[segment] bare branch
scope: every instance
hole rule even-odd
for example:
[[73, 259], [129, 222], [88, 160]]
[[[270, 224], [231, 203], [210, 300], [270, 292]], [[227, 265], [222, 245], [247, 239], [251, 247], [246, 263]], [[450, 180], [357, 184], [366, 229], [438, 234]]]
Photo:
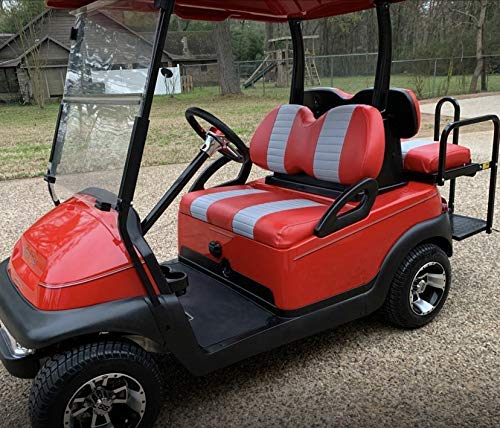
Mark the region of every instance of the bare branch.
[[471, 14], [467, 12], [459, 10], [460, 9], [455, 9], [451, 8], [450, 11], [466, 16], [470, 18], [476, 22], [477, 24], [478, 18]]

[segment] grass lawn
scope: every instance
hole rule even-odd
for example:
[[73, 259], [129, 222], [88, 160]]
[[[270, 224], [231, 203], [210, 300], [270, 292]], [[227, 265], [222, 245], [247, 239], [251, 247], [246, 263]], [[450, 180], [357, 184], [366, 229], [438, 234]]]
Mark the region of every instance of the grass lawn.
[[[230, 126], [248, 143], [256, 127], [266, 114], [277, 105], [287, 101], [288, 88], [276, 88], [268, 84], [264, 87], [260, 82], [255, 87], [245, 91], [245, 95], [240, 97], [220, 97], [217, 88], [197, 88], [193, 92], [174, 97], [157, 97], [152, 110], [150, 131], [144, 158], [144, 165], [156, 165], [186, 162], [192, 159], [199, 149], [202, 143], [184, 119], [184, 111], [191, 106], [198, 106], [215, 114]], [[39, 176], [45, 173], [50, 152], [59, 104], [51, 103], [41, 110], [34, 106], [4, 105], [0, 106], [0, 125], [1, 129], [0, 150], [0, 180]], [[372, 85], [372, 78], [359, 77], [337, 78], [333, 84], [349, 92], [354, 92]], [[393, 86], [415, 88], [411, 76], [401, 75], [393, 77]], [[427, 118], [423, 124], [423, 132], [429, 134], [432, 127], [432, 118]], [[490, 89], [500, 90], [500, 78], [494, 83], [490, 78]], [[324, 81], [325, 86], [331, 83]]]
[[[192, 159], [203, 143], [184, 119], [184, 111], [191, 106], [197, 106], [213, 112], [232, 127], [247, 143], [255, 128], [267, 112], [287, 99], [279, 94], [274, 94], [263, 97], [259, 94], [236, 97], [219, 97], [216, 88], [196, 89], [191, 93], [172, 98], [168, 97], [156, 97], [151, 116], [151, 125], [144, 160], [145, 165], [155, 165], [185, 162]], [[43, 110], [33, 106], [7, 105], [0, 106], [0, 125], [1, 129], [0, 150], [0, 180], [39, 176], [45, 173], [52, 143], [59, 106], [59, 103], [49, 103]]]

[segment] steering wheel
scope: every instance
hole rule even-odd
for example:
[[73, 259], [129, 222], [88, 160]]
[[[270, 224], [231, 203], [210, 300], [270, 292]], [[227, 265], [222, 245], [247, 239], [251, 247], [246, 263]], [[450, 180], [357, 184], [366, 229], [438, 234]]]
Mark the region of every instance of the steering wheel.
[[[220, 152], [225, 158], [235, 162], [245, 164], [249, 162], [250, 157], [248, 148], [233, 130], [219, 119], [210, 113], [202, 109], [195, 107], [191, 107], [186, 110], [185, 116], [187, 121], [193, 129], [203, 140], [207, 144], [214, 141], [217, 143], [216, 151]], [[207, 132], [198, 122], [197, 118], [203, 119], [213, 127]]]

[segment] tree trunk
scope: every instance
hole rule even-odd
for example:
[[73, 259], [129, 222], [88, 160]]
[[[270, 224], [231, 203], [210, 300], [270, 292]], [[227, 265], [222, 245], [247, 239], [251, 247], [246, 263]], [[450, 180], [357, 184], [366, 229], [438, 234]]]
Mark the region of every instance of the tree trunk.
[[239, 78], [233, 59], [233, 52], [231, 43], [230, 22], [227, 20], [222, 22], [214, 23], [214, 35], [217, 53], [220, 78], [221, 91], [222, 95], [233, 94], [241, 94]]
[[331, 48], [336, 41], [331, 40], [330, 27], [328, 18], [321, 18], [319, 25], [319, 55], [323, 56], [332, 54]]
[[274, 27], [276, 24], [266, 22], [265, 25], [265, 51], [271, 50], [270, 49], [270, 45], [269, 40], [272, 40], [274, 37]]
[[484, 92], [488, 91], [488, 86], [487, 71], [488, 65], [487, 60], [488, 59], [483, 57], [483, 69], [481, 75], [481, 91], [485, 91]]
[[476, 57], [477, 63], [472, 78], [469, 91], [471, 93], [476, 92], [479, 78], [483, 72], [484, 66], [483, 48], [484, 46], [484, 31], [486, 16], [486, 12], [488, 0], [480, 0], [480, 11], [479, 18], [477, 21], [476, 51]]

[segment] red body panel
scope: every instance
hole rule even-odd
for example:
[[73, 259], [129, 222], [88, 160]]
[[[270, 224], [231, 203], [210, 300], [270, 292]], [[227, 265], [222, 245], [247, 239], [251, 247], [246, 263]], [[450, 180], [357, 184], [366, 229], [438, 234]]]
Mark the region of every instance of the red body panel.
[[28, 301], [36, 307], [43, 310], [57, 310], [72, 309], [110, 301], [144, 295], [145, 291], [122, 242], [118, 231], [116, 211], [104, 212], [94, 208], [95, 198], [85, 195], [77, 195], [54, 209], [42, 218], [26, 231], [15, 246], [8, 269], [12, 280]]
[[212, 241], [217, 241], [222, 244], [223, 256], [228, 260], [235, 271], [269, 288], [273, 293], [277, 307], [287, 310], [297, 309], [331, 297], [368, 283], [376, 277], [384, 259], [397, 240], [411, 227], [426, 220], [436, 217], [442, 213], [441, 197], [435, 186], [412, 182], [406, 186], [381, 195], [377, 199], [370, 215], [361, 221], [324, 238], [318, 238], [311, 233], [308, 237], [288, 248], [275, 248], [260, 242], [244, 237], [224, 228], [210, 224], [192, 217], [182, 209], [179, 215], [179, 248], [184, 246], [216, 261], [208, 252], [208, 244]]
[[[221, 242], [223, 249], [223, 256], [229, 260], [233, 269], [270, 289], [279, 308], [292, 311], [369, 283], [377, 274], [385, 257], [401, 235], [414, 225], [442, 214], [441, 197], [434, 186], [413, 182], [406, 186], [379, 196], [369, 216], [364, 220], [339, 231], [325, 238], [319, 238], [310, 233], [287, 248], [276, 248], [194, 218], [183, 210], [179, 215], [179, 247], [185, 246], [209, 258], [208, 244], [212, 241]], [[128, 256], [118, 233], [116, 212], [101, 212], [94, 207], [95, 199], [89, 196], [78, 195], [53, 210], [32, 226], [22, 237], [16, 245], [8, 268], [11, 278], [25, 298], [36, 307], [43, 310], [61, 310], [79, 308], [115, 300], [145, 295], [145, 290]], [[283, 218], [277, 214], [269, 216], [266, 222], [284, 222]], [[324, 202], [327, 198], [308, 195], [313, 199]]]

